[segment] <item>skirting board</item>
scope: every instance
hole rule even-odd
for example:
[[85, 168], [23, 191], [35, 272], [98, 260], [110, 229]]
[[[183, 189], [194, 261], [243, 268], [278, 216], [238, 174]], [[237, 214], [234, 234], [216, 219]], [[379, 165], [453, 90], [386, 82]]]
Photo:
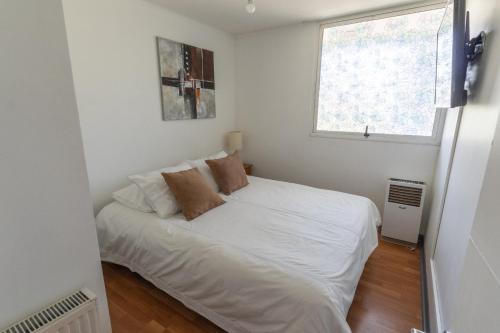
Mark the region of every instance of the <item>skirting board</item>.
[[420, 256], [421, 254], [420, 263], [421, 291], [422, 323], [422, 327], [425, 332], [430, 332], [429, 311], [428, 287], [427, 284], [427, 268], [426, 270], [427, 263], [426, 259], [424, 241], [423, 237], [422, 235], [419, 242], [420, 246]]
[[434, 261], [430, 258], [426, 258], [426, 280], [427, 290], [425, 291], [427, 295], [428, 305], [428, 312], [429, 316], [427, 332], [432, 333], [438, 333], [443, 332], [441, 323], [441, 319], [439, 301], [438, 291], [436, 277]]

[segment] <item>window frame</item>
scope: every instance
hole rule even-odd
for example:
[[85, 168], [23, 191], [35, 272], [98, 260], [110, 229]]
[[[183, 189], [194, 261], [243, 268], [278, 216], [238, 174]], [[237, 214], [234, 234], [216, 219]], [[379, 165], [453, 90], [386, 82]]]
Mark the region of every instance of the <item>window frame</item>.
[[436, 145], [440, 145], [442, 135], [445, 121], [446, 109], [442, 108], [436, 108], [433, 130], [432, 136], [401, 135], [395, 134], [385, 134], [369, 133], [369, 137], [365, 137], [363, 132], [326, 131], [317, 129], [321, 66], [324, 30], [328, 28], [352, 24], [405, 15], [445, 8], [448, 1], [431, 1], [393, 8], [346, 16], [319, 22], [318, 27], [319, 30], [317, 44], [317, 56], [315, 73], [313, 115], [313, 127], [310, 136], [315, 137], [354, 140], [417, 144]]

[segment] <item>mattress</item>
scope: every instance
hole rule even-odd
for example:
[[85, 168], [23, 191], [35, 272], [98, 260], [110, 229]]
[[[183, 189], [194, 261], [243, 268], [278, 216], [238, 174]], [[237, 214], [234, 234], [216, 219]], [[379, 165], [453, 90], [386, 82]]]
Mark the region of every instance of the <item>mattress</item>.
[[346, 333], [351, 332], [346, 319], [360, 277], [367, 259], [378, 244], [376, 227], [380, 224], [380, 214], [370, 199], [354, 195], [249, 176], [249, 185], [229, 196], [223, 196], [226, 203], [189, 222], [180, 214], [164, 220], [153, 214], [136, 211], [114, 202], [105, 207], [97, 216], [97, 228], [102, 260], [125, 266], [139, 274], [167, 293], [229, 332], [297, 332]]

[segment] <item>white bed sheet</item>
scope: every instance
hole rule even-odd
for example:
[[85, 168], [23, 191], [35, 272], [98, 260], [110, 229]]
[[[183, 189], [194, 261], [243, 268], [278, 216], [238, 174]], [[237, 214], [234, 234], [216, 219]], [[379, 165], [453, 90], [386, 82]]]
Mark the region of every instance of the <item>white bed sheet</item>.
[[366, 261], [378, 243], [376, 228], [380, 221], [380, 215], [375, 205], [367, 198], [294, 184], [249, 176], [250, 185], [228, 196], [224, 196], [226, 203], [188, 223], [180, 214], [164, 220], [153, 214], [136, 211], [115, 202], [105, 207], [96, 218], [102, 260], [123, 265], [138, 273], [158, 287], [229, 332], [294, 332], [349, 333], [350, 329], [345, 319]]

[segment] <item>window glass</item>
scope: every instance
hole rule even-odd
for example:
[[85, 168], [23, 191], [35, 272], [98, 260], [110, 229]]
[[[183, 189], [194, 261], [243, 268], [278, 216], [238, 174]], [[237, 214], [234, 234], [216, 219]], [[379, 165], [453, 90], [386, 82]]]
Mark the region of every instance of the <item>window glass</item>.
[[355, 132], [364, 132], [367, 125], [370, 133], [398, 135], [423, 136], [432, 136], [436, 117], [435, 98], [436, 57], [437, 33], [444, 13], [444, 9], [439, 9], [345, 25], [327, 27], [323, 28], [322, 52], [320, 66], [316, 124], [316, 131]]

